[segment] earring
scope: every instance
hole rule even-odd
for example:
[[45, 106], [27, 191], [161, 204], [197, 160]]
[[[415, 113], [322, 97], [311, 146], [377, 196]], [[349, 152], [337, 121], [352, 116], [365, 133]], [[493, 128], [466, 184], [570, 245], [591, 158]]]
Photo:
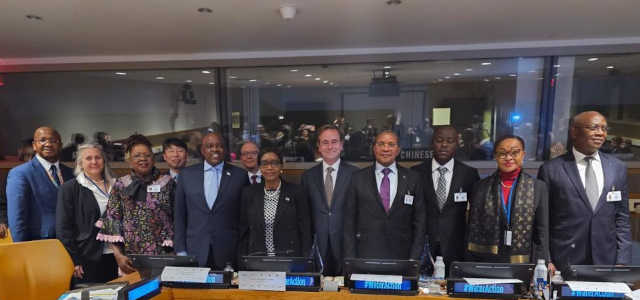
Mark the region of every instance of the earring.
[[283, 172], [281, 169], [280, 173], [282, 174]]

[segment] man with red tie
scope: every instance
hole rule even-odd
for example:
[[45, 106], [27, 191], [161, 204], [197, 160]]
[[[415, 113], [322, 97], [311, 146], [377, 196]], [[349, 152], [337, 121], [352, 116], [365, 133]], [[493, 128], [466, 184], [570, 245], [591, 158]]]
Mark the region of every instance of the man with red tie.
[[248, 173], [249, 180], [252, 185], [259, 184], [262, 179], [262, 175], [260, 169], [258, 165], [257, 157], [260, 150], [258, 146], [254, 143], [248, 140], [241, 148], [241, 157], [240, 155], [241, 162], [244, 168]]

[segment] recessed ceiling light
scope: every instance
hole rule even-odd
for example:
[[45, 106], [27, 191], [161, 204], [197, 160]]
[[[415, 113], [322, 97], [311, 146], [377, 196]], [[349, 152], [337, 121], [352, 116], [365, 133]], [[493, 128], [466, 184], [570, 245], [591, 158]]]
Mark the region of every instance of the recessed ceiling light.
[[209, 82], [210, 85], [214, 85], [216, 83], [212, 82]]
[[558, 68], [562, 66], [559, 64], [557, 64], [552, 67]]
[[300, 70], [294, 69], [289, 70], [292, 72], [297, 72]]
[[271, 83], [270, 82], [266, 82], [265, 85], [270, 85]]
[[613, 69], [615, 67], [611, 65], [612, 66], [608, 66], [605, 68], [609, 69]]
[[187, 83], [191, 83], [193, 81], [191, 80], [186, 80]]
[[248, 81], [252, 82], [256, 82], [258, 80], [254, 79], [251, 79]]
[[236, 79], [239, 77], [235, 76], [229, 76], [230, 79]]
[[320, 77], [316, 77], [315, 80], [318, 81], [322, 79]]
[[210, 74], [211, 72], [207, 70], [203, 70], [202, 73], [205, 74]]
[[287, 88], [289, 88], [294, 87], [292, 85], [288, 85]]
[[597, 61], [599, 59], [595, 57], [593, 58], [589, 58], [588, 61], [593, 62], [593, 61]]
[[282, 84], [278, 84], [275, 86], [279, 87], [283, 85]]
[[484, 62], [480, 64], [483, 66], [491, 65], [493, 63], [488, 62]]
[[326, 80], [322, 82], [325, 84], [329, 82], [329, 81]]
[[203, 7], [201, 8], [200, 9], [199, 7], [198, 12], [203, 13], [212, 13], [212, 10], [209, 8]]
[[496, 80], [500, 80], [502, 78], [500, 77], [495, 77]]
[[122, 75], [120, 76], [127, 75], [127, 73], [123, 72], [117, 72], [114, 74], [118, 75]]
[[334, 85], [334, 83], [332, 82], [330, 82], [330, 85]]
[[35, 15], [26, 15], [26, 19], [27, 18], [31, 20], [41, 20], [43, 19], [39, 16]]
[[438, 79], [438, 81], [443, 81], [443, 79]]
[[306, 74], [305, 77], [310, 77], [313, 75], [311, 74]]
[[445, 79], [450, 79], [452, 77], [446, 76]]
[[387, 69], [391, 69], [391, 66], [385, 66], [382, 68]]
[[465, 71], [469, 72], [473, 71], [473, 69], [465, 69]]
[[387, 4], [391, 6], [394, 6], [399, 5], [403, 2], [400, 0], [391, 0], [387, 1]]
[[156, 77], [157, 80], [162, 80], [166, 78], [163, 77]]
[[484, 82], [489, 82], [491, 80], [487, 79], [484, 79]]
[[511, 74], [508, 76], [513, 77], [517, 77], [517, 75], [515, 74]]
[[452, 75], [456, 76], [460, 76], [462, 74], [458, 73], [455, 73]]

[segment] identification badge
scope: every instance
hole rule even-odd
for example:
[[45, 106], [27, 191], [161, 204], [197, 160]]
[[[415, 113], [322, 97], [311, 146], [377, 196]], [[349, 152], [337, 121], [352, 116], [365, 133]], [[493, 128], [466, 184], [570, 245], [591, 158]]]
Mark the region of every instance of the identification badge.
[[454, 193], [454, 202], [467, 202], [467, 193], [465, 192]]
[[148, 185], [147, 188], [147, 192], [156, 193], [161, 191], [160, 185], [155, 184], [153, 185]]
[[405, 195], [404, 200], [404, 204], [413, 205], [413, 198], [415, 198], [411, 195], [407, 195], [409, 194]]
[[504, 242], [506, 246], [511, 246], [512, 240], [512, 231], [508, 230], [506, 232], [505, 230]]
[[621, 193], [621, 191], [609, 191], [607, 195], [607, 202], [617, 202], [622, 200]]

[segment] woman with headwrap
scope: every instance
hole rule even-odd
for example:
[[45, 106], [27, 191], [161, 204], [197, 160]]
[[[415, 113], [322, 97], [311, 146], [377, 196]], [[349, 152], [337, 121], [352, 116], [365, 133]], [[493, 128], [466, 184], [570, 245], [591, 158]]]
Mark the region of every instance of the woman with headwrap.
[[155, 167], [151, 143], [142, 135], [136, 134], [127, 138], [125, 153], [129, 155], [129, 162], [132, 168], [132, 173], [117, 180], [110, 195], [105, 214], [96, 224], [101, 230], [96, 239], [110, 242], [118, 265], [121, 271], [127, 274], [135, 271], [132, 261], [127, 255], [136, 254], [159, 255], [173, 253], [173, 210], [176, 182], [168, 175], [163, 175]]

